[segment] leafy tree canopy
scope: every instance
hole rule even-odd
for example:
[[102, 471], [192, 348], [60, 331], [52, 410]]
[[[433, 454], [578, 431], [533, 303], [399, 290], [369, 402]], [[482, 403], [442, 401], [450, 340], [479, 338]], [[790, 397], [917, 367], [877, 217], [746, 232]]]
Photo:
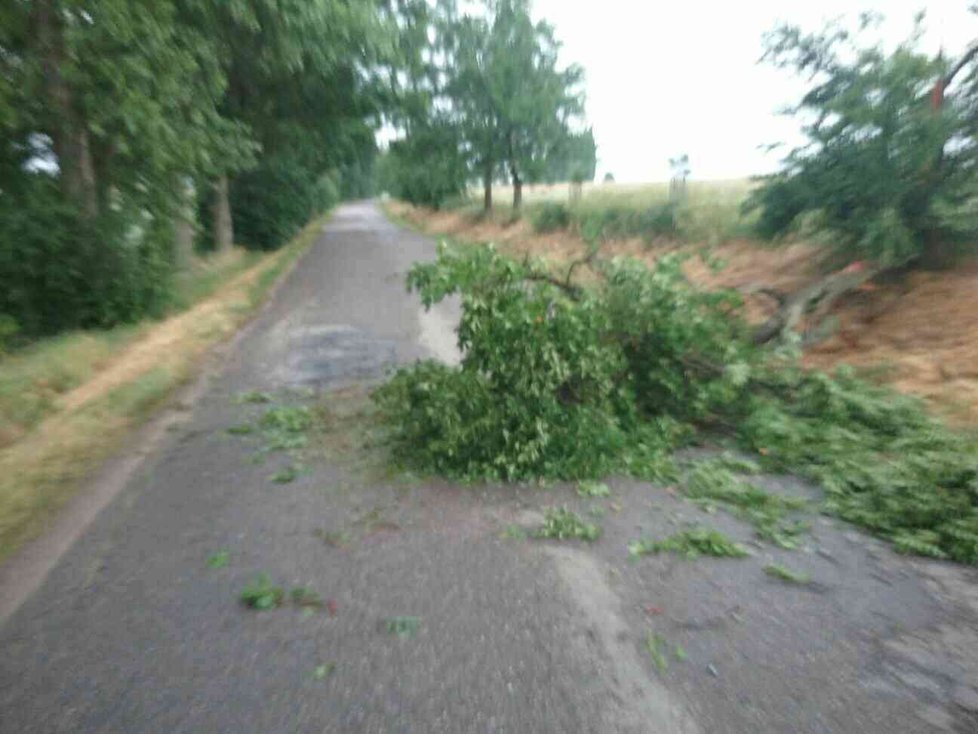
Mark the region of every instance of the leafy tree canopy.
[[[893, 264], [904, 262], [961, 232], [961, 208], [975, 191], [976, 135], [974, 67], [954, 69], [954, 62], [919, 51], [919, 30], [893, 50], [863, 43], [861, 33], [851, 33], [836, 24], [809, 35], [794, 26], [781, 26], [767, 36], [765, 58], [773, 64], [811, 77], [811, 88], [790, 111], [808, 121], [803, 129], [808, 141], [787, 156], [783, 171], [765, 180], [750, 204], [760, 209], [759, 230], [765, 236], [781, 235], [803, 220], [829, 232], [846, 259], [868, 259]], [[873, 25], [873, 18], [863, 17], [862, 31]]]

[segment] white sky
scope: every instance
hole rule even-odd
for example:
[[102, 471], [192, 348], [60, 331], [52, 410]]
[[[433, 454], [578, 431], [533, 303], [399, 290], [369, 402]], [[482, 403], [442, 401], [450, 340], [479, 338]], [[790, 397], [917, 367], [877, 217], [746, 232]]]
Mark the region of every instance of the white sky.
[[762, 34], [781, 20], [799, 24], [807, 31], [819, 30], [826, 20], [842, 16], [855, 19], [860, 11], [871, 9], [884, 13], [888, 20], [882, 31], [885, 41], [900, 41], [908, 34], [916, 11], [927, 10], [925, 45], [935, 51], [941, 47], [954, 56], [978, 36], [978, 16], [968, 13], [969, 0], [751, 0], [741, 3], [722, 0], [598, 0], [534, 0], [534, 14], [555, 24], [558, 38], [563, 42], [562, 61], [580, 63], [586, 70], [587, 110], [598, 144], [598, 180], [609, 170], [620, 183], [668, 179], [668, 158], [688, 152], [694, 180], [734, 178], [776, 169], [780, 153], [765, 153], [758, 147], [771, 143], [797, 141], [797, 123], [777, 114], [777, 110], [797, 100], [806, 84], [789, 72], [756, 63], [762, 53]]

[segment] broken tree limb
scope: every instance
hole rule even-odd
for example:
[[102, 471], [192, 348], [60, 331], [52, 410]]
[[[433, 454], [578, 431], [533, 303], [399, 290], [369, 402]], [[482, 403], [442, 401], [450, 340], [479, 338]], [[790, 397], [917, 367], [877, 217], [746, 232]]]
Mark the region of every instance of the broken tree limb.
[[[810, 322], [803, 337], [805, 343], [811, 343], [815, 338], [820, 323], [829, 313], [840, 298], [887, 271], [899, 266], [856, 262], [803, 288], [781, 300], [777, 312], [753, 330], [752, 341], [759, 346], [775, 340], [782, 340], [797, 328], [804, 318], [811, 314]], [[756, 289], [776, 298], [775, 292], [770, 289]]]

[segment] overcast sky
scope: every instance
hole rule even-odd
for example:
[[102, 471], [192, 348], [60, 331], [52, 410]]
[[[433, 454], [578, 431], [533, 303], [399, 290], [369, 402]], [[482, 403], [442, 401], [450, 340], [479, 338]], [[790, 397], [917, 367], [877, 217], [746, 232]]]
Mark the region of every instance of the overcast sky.
[[777, 166], [778, 154], [765, 154], [759, 147], [781, 141], [797, 140], [797, 123], [778, 115], [777, 110], [797, 99], [805, 84], [788, 72], [756, 64], [762, 52], [762, 35], [780, 20], [801, 24], [807, 30], [817, 30], [829, 19], [841, 16], [855, 18], [862, 9], [884, 12], [889, 22], [880, 31], [887, 42], [897, 42], [908, 34], [916, 11], [927, 9], [926, 47], [956, 55], [978, 36], [978, 16], [968, 14], [968, 0], [876, 0], [753, 0], [744, 3], [721, 0], [686, 0], [666, 3], [653, 0], [534, 0], [534, 14], [553, 23], [563, 44], [563, 61], [580, 63], [586, 70], [588, 116], [598, 142], [598, 177], [611, 170], [618, 181], [636, 182], [668, 179], [667, 159], [688, 152], [694, 179], [734, 178], [769, 171]]

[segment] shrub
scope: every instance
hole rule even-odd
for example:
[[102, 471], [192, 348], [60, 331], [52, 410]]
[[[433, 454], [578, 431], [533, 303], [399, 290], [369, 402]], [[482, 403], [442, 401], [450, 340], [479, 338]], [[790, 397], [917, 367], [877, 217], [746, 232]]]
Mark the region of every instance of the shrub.
[[[437, 262], [414, 265], [407, 280], [428, 306], [455, 292], [463, 302], [457, 341], [464, 356], [459, 368], [427, 362], [400, 371], [374, 394], [390, 426], [394, 456], [414, 469], [464, 479], [596, 479], [613, 472], [676, 480], [669, 457], [673, 449], [702, 435], [723, 435], [753, 453], [765, 469], [794, 472], [817, 481], [827, 490], [826, 511], [869, 528], [908, 551], [978, 563], [978, 448], [973, 439], [954, 433], [926, 415], [915, 401], [860, 381], [844, 371], [834, 376], [801, 370], [792, 355], [762, 351], [750, 343], [733, 293], [699, 291], [685, 280], [677, 256], [661, 257], [651, 269], [631, 260], [591, 261], [593, 285], [582, 288], [538, 262], [519, 263], [485, 247], [459, 251], [442, 246]], [[700, 473], [691, 493], [732, 504], [753, 520], [761, 536], [789, 545], [795, 530], [782, 521], [788, 506], [716, 475]]]
[[548, 202], [543, 204], [540, 208], [533, 212], [532, 217], [532, 224], [535, 232], [540, 233], [545, 233], [568, 228], [571, 220], [570, 213], [565, 205], [561, 203], [552, 202]]
[[415, 128], [408, 137], [391, 143], [387, 152], [378, 161], [378, 186], [396, 198], [415, 204], [439, 208], [447, 201], [460, 196], [465, 192], [468, 171], [465, 159], [461, 152], [461, 141], [457, 130], [451, 125], [434, 123]]
[[75, 328], [105, 327], [162, 312], [169, 297], [172, 262], [172, 232], [168, 222], [153, 218], [146, 212], [129, 210], [121, 206], [93, 220], [82, 216], [64, 200], [54, 180], [40, 174], [30, 176], [23, 186], [0, 192], [0, 313], [15, 321], [25, 336], [35, 336]]
[[[230, 194], [236, 241], [246, 246], [258, 249], [271, 250], [281, 246], [290, 240], [311, 218], [327, 209], [339, 200], [339, 187], [334, 173], [321, 174], [307, 168], [303, 162], [290, 156], [269, 156], [257, 167], [241, 174], [233, 180]], [[203, 217], [204, 221], [209, 223], [209, 217]]]

